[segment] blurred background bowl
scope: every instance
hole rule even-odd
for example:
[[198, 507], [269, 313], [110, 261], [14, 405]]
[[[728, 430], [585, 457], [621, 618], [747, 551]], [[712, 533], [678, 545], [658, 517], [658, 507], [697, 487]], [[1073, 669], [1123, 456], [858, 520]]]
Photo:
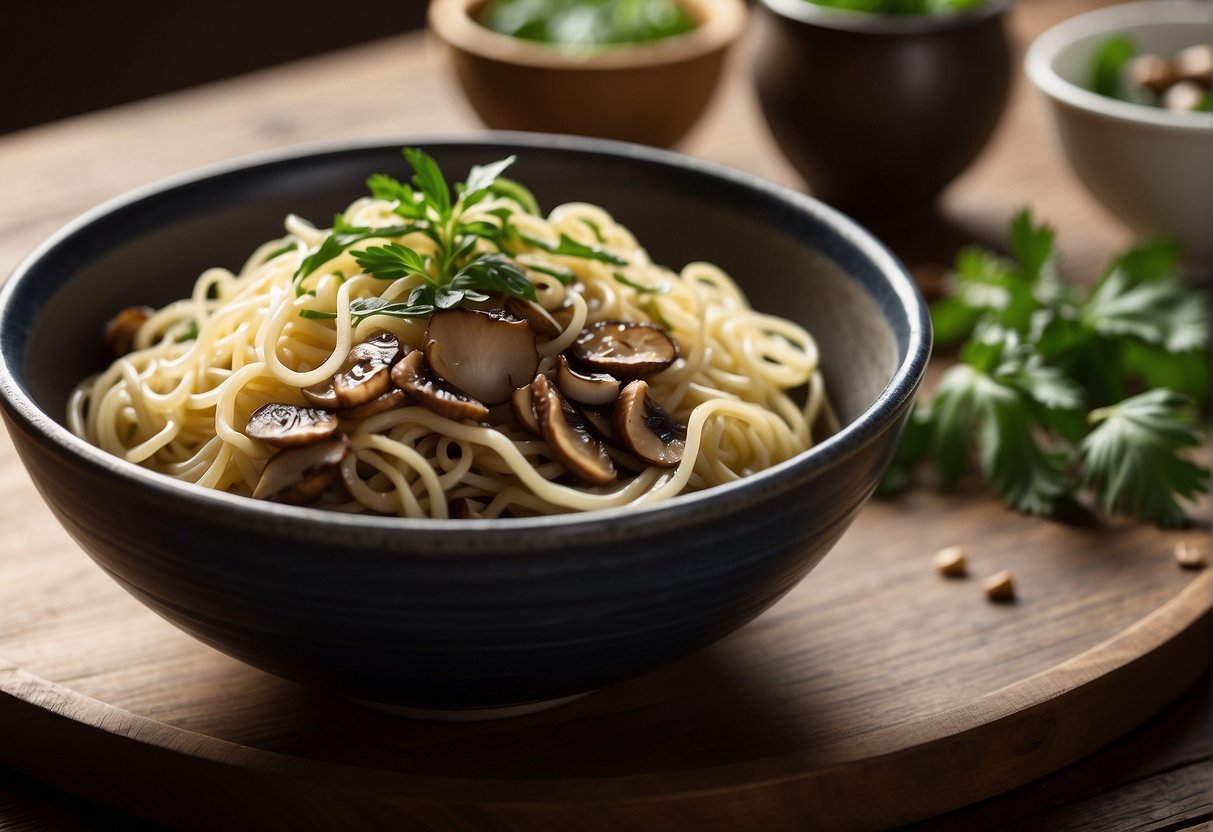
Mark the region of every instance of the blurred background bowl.
[[865, 219], [886, 219], [931, 212], [938, 193], [977, 157], [996, 126], [1008, 97], [1012, 60], [1004, 19], [1009, 0], [993, 0], [975, 11], [943, 15], [882, 15], [841, 11], [802, 0], [762, 0], [761, 32], [753, 71], [762, 112], [780, 149], [808, 184], [813, 195]]
[[20, 456], [53, 512], [89, 555], [124, 588], [164, 618], [226, 653], [269, 672], [383, 706], [434, 709], [527, 708], [573, 696], [654, 668], [720, 638], [756, 616], [794, 586], [832, 547], [873, 491], [893, 451], [928, 358], [931, 330], [923, 301], [900, 264], [865, 231], [821, 203], [751, 176], [661, 151], [588, 139], [500, 135], [477, 140], [420, 143], [454, 179], [475, 165], [518, 154], [510, 175], [531, 186], [542, 206], [583, 199], [602, 205], [634, 231], [656, 261], [678, 269], [691, 260], [710, 260], [732, 273], [757, 308], [775, 311], [808, 327], [820, 345], [827, 388], [844, 428], [804, 454], [747, 478], [655, 505], [549, 517], [445, 521], [350, 515], [243, 498], [172, 479], [103, 453], [64, 428], [67, 397], [79, 380], [109, 364], [99, 333], [114, 311], [139, 302], [158, 306], [188, 294], [198, 273], [213, 265], [238, 268], [256, 245], [281, 235], [285, 214], [328, 218], [365, 193], [364, 180], [376, 171], [405, 176], [399, 145], [353, 144], [280, 152], [182, 177], [114, 201], [73, 222], [36, 251], [0, 289], [0, 405]]
[[678, 0], [697, 25], [690, 32], [648, 43], [615, 45], [588, 51], [529, 41], [497, 33], [480, 24], [477, 18], [489, 0], [432, 0], [429, 13], [430, 30], [448, 47], [456, 76], [470, 104], [487, 126], [498, 129], [595, 136], [661, 146], [673, 145], [692, 127], [707, 105], [718, 83], [726, 51], [744, 30], [747, 11], [742, 0]]
[[1177, 112], [1100, 95], [1089, 89], [1092, 57], [1099, 46], [1114, 34], [1125, 34], [1144, 51], [1169, 58], [1184, 47], [1213, 41], [1213, 3], [1161, 0], [1110, 6], [1062, 22], [1039, 37], [1030, 48], [1024, 61], [1029, 78], [1047, 97], [1054, 134], [1073, 173], [1101, 205], [1139, 234], [1173, 236], [1184, 248], [1189, 272], [1207, 277], [1213, 269], [1213, 114], [1206, 112]]

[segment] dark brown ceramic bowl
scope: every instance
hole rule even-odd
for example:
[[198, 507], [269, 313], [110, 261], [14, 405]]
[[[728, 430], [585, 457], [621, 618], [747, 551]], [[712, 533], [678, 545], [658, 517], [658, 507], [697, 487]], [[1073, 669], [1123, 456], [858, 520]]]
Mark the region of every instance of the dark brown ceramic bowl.
[[[381, 705], [434, 709], [525, 708], [582, 693], [658, 666], [718, 639], [753, 618], [796, 584], [829, 550], [870, 495], [890, 457], [927, 361], [931, 330], [922, 299], [899, 263], [863, 229], [819, 202], [744, 174], [664, 152], [585, 139], [491, 135], [481, 140], [353, 144], [280, 152], [187, 175], [106, 204], [70, 224], [32, 254], [0, 290], [0, 405], [18, 452], [50, 508], [90, 556], [123, 587], [163, 617], [218, 649], [270, 672]], [[712, 260], [733, 274], [758, 308], [775, 310], [806, 325], [820, 341], [827, 385], [845, 428], [806, 453], [743, 480], [653, 506], [530, 519], [440, 521], [346, 515], [243, 498], [177, 481], [111, 456], [77, 438], [63, 426], [67, 396], [81, 377], [106, 365], [98, 334], [113, 311], [137, 302], [159, 305], [187, 294], [197, 275], [211, 265], [237, 267], [257, 244], [280, 234], [285, 214], [327, 218], [365, 192], [362, 182], [375, 171], [407, 176], [399, 147], [419, 144], [451, 173], [517, 153], [511, 175], [532, 187], [542, 206], [583, 199], [606, 206], [648, 246], [656, 261], [680, 268], [690, 260]]]
[[744, 29], [747, 9], [741, 0], [680, 0], [697, 25], [690, 33], [644, 44], [619, 45], [588, 52], [528, 41], [496, 33], [477, 22], [477, 16], [489, 0], [432, 0], [429, 12], [430, 29], [448, 48], [457, 79], [473, 109], [490, 128], [593, 136], [664, 146], [675, 144], [693, 125], [707, 105], [718, 83], [726, 52]]
[[1013, 63], [1003, 19], [1010, 0], [992, 0], [977, 11], [943, 16], [893, 16], [843, 12], [800, 0], [761, 0], [760, 39], [753, 71], [762, 112], [778, 145], [818, 198], [865, 218], [887, 218], [931, 210], [937, 194], [975, 159], [995, 128], [1007, 99]]

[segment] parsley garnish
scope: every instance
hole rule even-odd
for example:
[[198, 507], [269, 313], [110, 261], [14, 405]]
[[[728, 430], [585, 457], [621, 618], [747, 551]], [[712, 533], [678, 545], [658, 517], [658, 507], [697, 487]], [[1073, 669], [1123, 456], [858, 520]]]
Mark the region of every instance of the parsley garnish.
[[554, 277], [565, 286], [570, 284], [577, 278], [572, 269], [562, 266], [551, 266], [532, 263], [526, 263], [526, 269]]
[[591, 247], [576, 241], [566, 234], [562, 234], [557, 244], [552, 244], [527, 234], [521, 234], [521, 239], [528, 244], [552, 254], [565, 255], [594, 260], [614, 265], [628, 265], [627, 261], [611, 253], [600, 247]]
[[613, 279], [622, 284], [629, 287], [641, 294], [663, 294], [669, 292], [669, 286], [663, 283], [656, 286], [650, 286], [639, 283], [616, 271], [612, 273]]
[[1191, 401], [1171, 390], [1155, 389], [1127, 399], [1118, 404], [1093, 410], [1088, 417], [1094, 428], [1080, 445], [1085, 470], [1082, 484], [1094, 490], [1104, 511], [1139, 516], [1165, 526], [1181, 526], [1187, 519], [1175, 496], [1190, 499], [1208, 488], [1209, 471], [1177, 455], [1177, 450], [1201, 444], [1202, 438]]
[[303, 295], [302, 280], [352, 246], [371, 238], [397, 238], [419, 230], [426, 230], [423, 225], [411, 225], [371, 228], [349, 225], [341, 215], [336, 215], [330, 232], [321, 243], [317, 250], [303, 259], [294, 276], [297, 295]]
[[944, 371], [932, 401], [917, 404], [881, 490], [887, 494], [907, 486], [919, 461], [929, 457], [945, 485], [955, 484], [971, 470], [974, 451], [981, 474], [1003, 500], [1022, 513], [1053, 515], [1086, 489], [1106, 513], [1125, 514], [1164, 526], [1180, 525], [1186, 519], [1178, 500], [1189, 498], [1208, 488], [1208, 470], [1179, 455], [1202, 440], [1200, 410], [1207, 407], [1209, 392], [1209, 312], [1206, 294], [1184, 283], [1177, 270], [1179, 250], [1170, 242], [1149, 242], [1117, 258], [1096, 284], [1087, 291], [1060, 274], [1052, 230], [1022, 212], [1011, 223], [1009, 259], [979, 248], [964, 249], [956, 259], [954, 292], [931, 307], [938, 343], [962, 343], [957, 364]]
[[197, 339], [199, 332], [197, 321], [195, 319], [191, 319], [183, 330], [174, 339], [174, 343], [183, 343]]
[[272, 251], [264, 258], [263, 263], [266, 263], [278, 257], [295, 250], [297, 246], [295, 242], [290, 242]]
[[[512, 259], [520, 242], [553, 254], [596, 260], [615, 265], [626, 265], [626, 261], [602, 248], [584, 245], [563, 234], [556, 245], [518, 232], [511, 219], [515, 209], [507, 204], [496, 205], [475, 219], [464, 219], [468, 209], [491, 196], [505, 197], [526, 213], [538, 213], [538, 203], [525, 187], [501, 175], [516, 161], [514, 156], [471, 168], [465, 182], [451, 187], [436, 162], [419, 148], [405, 148], [402, 153], [415, 174], [407, 184], [384, 174], [372, 175], [366, 185], [375, 198], [393, 203], [393, 212], [405, 220], [402, 225], [379, 228], [351, 226], [339, 215], [316, 250], [303, 259], [293, 278], [297, 297], [316, 293], [302, 285], [307, 277], [354, 246], [369, 239], [397, 239], [413, 233], [425, 234], [433, 243], [433, 252], [424, 254], [397, 241], [350, 251], [362, 271], [384, 281], [419, 280], [404, 301], [390, 302], [375, 298], [353, 300], [350, 307], [355, 324], [373, 315], [416, 318], [466, 302], [483, 302], [493, 293], [536, 300], [535, 291], [523, 267]], [[575, 278], [573, 271], [563, 266], [527, 265], [528, 269], [549, 274], [568, 284]], [[308, 319], [336, 319], [335, 311], [304, 309], [299, 314]]]

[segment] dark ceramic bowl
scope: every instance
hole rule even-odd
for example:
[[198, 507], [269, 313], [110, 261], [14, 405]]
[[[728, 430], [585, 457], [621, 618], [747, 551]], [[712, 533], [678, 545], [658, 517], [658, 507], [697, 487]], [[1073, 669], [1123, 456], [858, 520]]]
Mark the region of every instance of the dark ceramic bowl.
[[451, 172], [516, 152], [520, 159], [511, 174], [531, 185], [543, 206], [584, 199], [606, 206], [647, 244], [656, 260], [679, 268], [691, 259], [714, 260], [736, 277], [758, 307], [777, 311], [806, 325], [821, 342], [827, 383], [846, 428], [803, 455], [747, 479], [655, 506], [534, 519], [439, 521], [341, 515], [242, 498], [179, 482], [110, 456], [71, 435], [63, 426], [66, 398], [81, 376], [105, 364], [97, 335], [112, 312], [134, 302], [161, 304], [185, 294], [205, 266], [240, 264], [255, 245], [278, 234], [287, 212], [325, 219], [363, 193], [363, 180], [373, 172], [405, 173], [398, 147], [350, 144], [283, 152], [205, 170], [122, 197], [76, 220], [35, 251], [0, 291], [0, 402], [18, 451], [42, 495], [71, 534], [104, 570], [148, 607], [210, 645], [269, 672], [382, 705], [450, 709], [516, 706], [576, 695], [658, 666], [718, 639], [753, 618], [793, 587], [831, 548], [871, 493], [892, 452], [929, 356], [930, 328], [923, 301], [900, 264], [866, 232], [827, 206], [756, 178], [665, 152], [587, 139], [491, 134], [482, 141], [425, 141], [420, 144]]
[[819, 198], [860, 216], [881, 218], [932, 210], [937, 194], [975, 159], [995, 128], [1007, 100], [1013, 63], [1003, 18], [1010, 0], [993, 0], [973, 12], [935, 16], [889, 16], [837, 11], [802, 0], [762, 0], [761, 31], [754, 68], [756, 87], [763, 114], [779, 147]]

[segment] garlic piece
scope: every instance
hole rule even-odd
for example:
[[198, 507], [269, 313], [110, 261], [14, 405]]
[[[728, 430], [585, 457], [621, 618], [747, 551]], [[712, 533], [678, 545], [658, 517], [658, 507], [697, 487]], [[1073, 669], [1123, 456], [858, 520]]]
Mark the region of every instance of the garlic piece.
[[1016, 596], [1013, 574], [1008, 570], [1003, 570], [986, 579], [983, 584], [983, 589], [988, 600], [992, 602], [1010, 602], [1015, 600]]
[[961, 546], [948, 546], [937, 551], [933, 557], [934, 565], [941, 575], [952, 578], [965, 577], [967, 573], [967, 554], [965, 548]]
[[1174, 548], [1174, 555], [1177, 562], [1182, 568], [1195, 570], [1204, 568], [1208, 562], [1208, 555], [1205, 547], [1192, 541], [1179, 541]]

